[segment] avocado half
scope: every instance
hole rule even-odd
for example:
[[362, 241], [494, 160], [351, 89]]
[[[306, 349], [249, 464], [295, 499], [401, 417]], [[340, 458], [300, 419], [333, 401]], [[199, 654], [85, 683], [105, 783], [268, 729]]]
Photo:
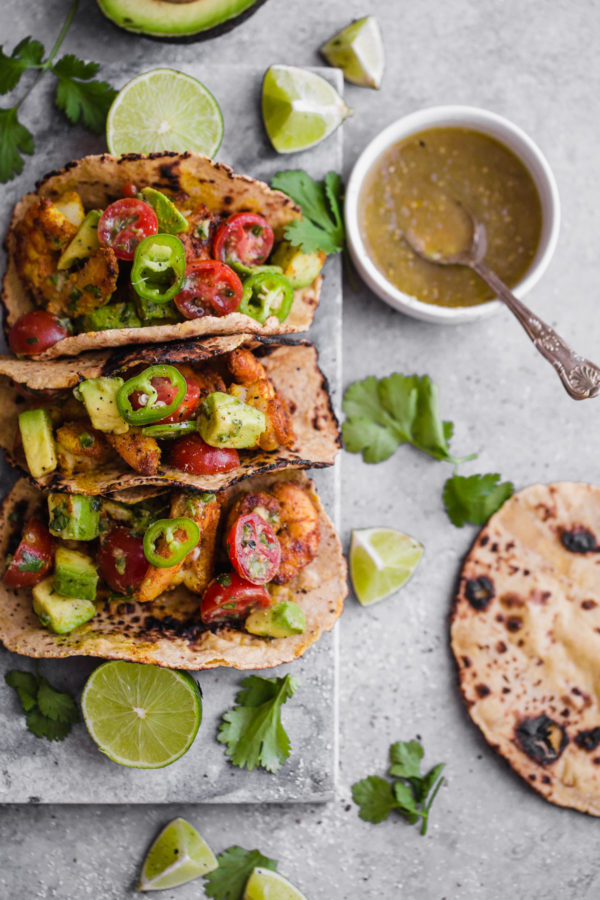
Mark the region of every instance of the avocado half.
[[102, 12], [115, 24], [129, 31], [160, 39], [187, 41], [203, 39], [216, 36], [230, 30], [247, 18], [267, 0], [98, 0], [98, 4]]

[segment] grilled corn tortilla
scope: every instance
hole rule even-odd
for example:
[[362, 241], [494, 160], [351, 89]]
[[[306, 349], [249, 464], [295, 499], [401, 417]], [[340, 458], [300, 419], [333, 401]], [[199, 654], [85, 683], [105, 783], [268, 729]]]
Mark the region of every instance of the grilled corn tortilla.
[[[40, 658], [83, 656], [126, 660], [181, 669], [197, 670], [222, 666], [244, 669], [268, 668], [292, 661], [302, 655], [324, 632], [330, 630], [341, 613], [347, 592], [347, 572], [340, 542], [333, 525], [323, 508], [311, 482], [302, 472], [256, 477], [251, 482], [252, 491], [266, 489], [278, 481], [292, 481], [308, 488], [319, 515], [321, 539], [317, 557], [286, 587], [289, 591], [287, 598], [296, 601], [305, 612], [307, 625], [305, 633], [285, 638], [258, 637], [228, 626], [211, 631], [198, 624], [197, 617], [200, 597], [181, 587], [150, 603], [119, 602], [100, 605], [94, 618], [67, 635], [56, 635], [42, 627], [32, 607], [31, 588], [8, 589], [0, 581], [0, 640], [8, 650], [28, 656]], [[24, 515], [30, 515], [42, 506], [43, 499], [38, 489], [22, 478], [14, 487], [0, 510], [0, 554], [5, 557], [12, 530], [11, 514], [19, 508]], [[228, 492], [228, 501], [232, 501], [242, 489], [236, 486]]]
[[35, 408], [35, 400], [25, 401], [19, 393], [14, 381], [34, 390], [72, 388], [84, 379], [121, 374], [138, 364], [177, 363], [195, 363], [216, 358], [239, 347], [247, 347], [256, 353], [278, 392], [288, 405], [296, 439], [293, 448], [280, 447], [273, 451], [243, 451], [238, 467], [230, 472], [210, 475], [193, 475], [163, 464], [156, 475], [141, 475], [121, 460], [105, 464], [96, 470], [68, 475], [57, 470], [35, 480], [39, 486], [47, 489], [89, 494], [107, 493], [145, 486], [186, 486], [207, 491], [216, 491], [255, 474], [291, 468], [325, 467], [332, 464], [339, 447], [339, 432], [336, 418], [332, 409], [325, 378], [318, 366], [316, 349], [308, 342], [256, 337], [248, 333], [121, 350], [88, 353], [77, 360], [66, 359], [42, 362], [0, 357], [0, 417], [3, 423], [0, 433], [0, 444], [11, 463], [24, 467], [24, 460], [15, 449], [18, 444], [18, 414], [26, 408]]
[[[104, 207], [121, 197], [124, 183], [133, 183], [140, 188], [153, 187], [170, 196], [183, 192], [188, 194], [192, 203], [205, 204], [212, 213], [225, 215], [245, 211], [257, 213], [265, 217], [273, 229], [277, 240], [282, 238], [284, 225], [301, 216], [298, 206], [284, 194], [249, 176], [235, 174], [228, 166], [198, 154], [165, 152], [147, 155], [133, 154], [117, 157], [106, 154], [90, 156], [69, 163], [61, 170], [50, 173], [37, 183], [37, 193], [26, 194], [16, 205], [5, 241], [8, 262], [3, 281], [1, 299], [5, 310], [4, 327], [9, 330], [18, 318], [36, 306], [19, 276], [15, 262], [16, 238], [15, 230], [33, 203], [41, 196], [55, 201], [67, 191], [77, 190], [86, 210]], [[178, 323], [90, 332], [67, 337], [37, 356], [36, 360], [78, 355], [84, 351], [108, 347], [186, 339], [201, 335], [246, 333], [275, 334], [303, 332], [309, 330], [320, 296], [321, 278], [317, 277], [311, 286], [296, 291], [291, 312], [283, 324], [273, 315], [262, 324], [246, 315], [235, 313], [220, 317], [207, 316]]]
[[459, 672], [461, 690], [470, 715], [488, 741], [530, 785], [553, 803], [600, 816], [600, 545], [600, 486], [566, 482], [528, 487], [508, 500], [481, 532], [465, 561], [452, 615], [451, 641]]

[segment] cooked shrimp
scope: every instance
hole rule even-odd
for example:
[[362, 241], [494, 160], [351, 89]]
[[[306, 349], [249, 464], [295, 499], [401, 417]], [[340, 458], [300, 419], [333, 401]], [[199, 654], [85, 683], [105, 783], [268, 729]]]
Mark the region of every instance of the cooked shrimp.
[[221, 391], [225, 393], [226, 387], [224, 382], [219, 374], [210, 368], [206, 367], [198, 371], [187, 365], [179, 365], [177, 368], [185, 378], [194, 382], [200, 388], [200, 401], [213, 392]]
[[189, 263], [199, 260], [211, 258], [211, 252], [212, 242], [217, 224], [217, 219], [206, 206], [200, 205], [187, 218], [189, 227], [187, 231], [181, 233], [177, 236], [182, 240], [186, 251], [186, 258]]
[[65, 423], [56, 430], [56, 449], [59, 467], [63, 473], [68, 475], [97, 469], [111, 458], [112, 451], [103, 434], [90, 426], [84, 421], [74, 421]]
[[259, 445], [262, 450], [274, 450], [281, 446], [292, 447], [295, 441], [295, 436], [286, 404], [276, 391], [273, 384], [260, 361], [247, 349], [239, 348], [228, 354], [227, 365], [236, 382], [229, 387], [229, 392], [244, 402], [263, 412], [266, 418], [267, 426], [260, 438]]
[[106, 438], [122, 459], [133, 469], [143, 475], [153, 475], [157, 473], [160, 465], [161, 450], [157, 442], [154, 438], [143, 435], [141, 429], [131, 427], [128, 432], [121, 434], [107, 434]]

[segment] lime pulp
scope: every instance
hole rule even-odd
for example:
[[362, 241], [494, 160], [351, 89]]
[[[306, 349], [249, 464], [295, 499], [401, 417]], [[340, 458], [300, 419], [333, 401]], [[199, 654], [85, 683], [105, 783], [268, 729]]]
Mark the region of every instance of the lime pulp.
[[401, 588], [413, 574], [423, 554], [423, 546], [413, 538], [393, 529], [373, 528], [353, 531], [349, 559], [351, 577], [355, 594], [362, 605], [369, 605], [387, 597]]
[[268, 869], [260, 868], [255, 868], [252, 872], [246, 885], [243, 900], [306, 900], [303, 894], [281, 875]]
[[164, 890], [178, 886], [204, 875], [218, 867], [218, 862], [212, 851], [193, 826], [182, 818], [176, 818], [162, 830], [152, 845], [145, 859], [138, 886], [139, 891]]
[[383, 76], [385, 56], [382, 36], [377, 20], [374, 16], [366, 16], [352, 23], [334, 36], [321, 47], [321, 55], [333, 66], [341, 69], [346, 80], [357, 85], [376, 89], [380, 87]]

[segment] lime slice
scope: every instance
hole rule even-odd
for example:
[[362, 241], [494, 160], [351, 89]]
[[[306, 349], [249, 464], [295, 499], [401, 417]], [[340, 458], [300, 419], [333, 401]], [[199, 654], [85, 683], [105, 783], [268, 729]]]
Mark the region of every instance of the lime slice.
[[345, 80], [360, 86], [380, 88], [384, 69], [384, 47], [380, 29], [375, 17], [367, 16], [352, 23], [333, 37], [321, 47], [321, 54], [331, 65], [342, 69]]
[[349, 560], [351, 576], [355, 594], [362, 605], [369, 605], [385, 598], [401, 588], [412, 575], [423, 555], [423, 546], [412, 538], [396, 530], [380, 528], [353, 530]]
[[277, 872], [262, 868], [255, 868], [252, 872], [246, 885], [243, 900], [307, 900], [293, 885]]
[[113, 102], [108, 114], [106, 126], [106, 140], [111, 153], [117, 155], [128, 153], [147, 153], [165, 151], [194, 151], [213, 157], [219, 148], [223, 137], [223, 117], [214, 96], [196, 79], [170, 68], [156, 68], [129, 81], [120, 91]]
[[181, 818], [176, 818], [162, 830], [152, 845], [145, 859], [137, 890], [144, 891], [163, 890], [176, 887], [212, 871], [218, 867], [218, 862], [213, 852], [191, 824]]
[[265, 128], [275, 150], [281, 153], [291, 153], [312, 147], [327, 137], [352, 113], [338, 92], [321, 76], [301, 68], [277, 65], [269, 67], [265, 75], [262, 91], [262, 111]]
[[193, 678], [188, 674], [154, 666], [120, 661], [110, 661], [99, 666], [89, 677], [82, 695], [82, 709], [85, 722], [91, 737], [110, 759], [122, 765], [140, 768], [159, 768], [169, 765], [183, 755], [191, 746], [200, 725], [202, 714], [201, 693]]

